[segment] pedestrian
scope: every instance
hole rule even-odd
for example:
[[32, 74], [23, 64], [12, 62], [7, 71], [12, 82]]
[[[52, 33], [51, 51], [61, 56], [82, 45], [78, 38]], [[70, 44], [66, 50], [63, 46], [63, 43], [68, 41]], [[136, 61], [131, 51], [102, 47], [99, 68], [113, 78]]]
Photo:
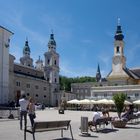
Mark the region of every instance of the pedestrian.
[[21, 98], [22, 97], [19, 101], [20, 109], [20, 130], [22, 130], [22, 122], [24, 116], [24, 127], [26, 127], [27, 123], [27, 109], [29, 102], [26, 98], [26, 95], [25, 94], [22, 94]]
[[35, 110], [35, 106], [33, 98], [30, 97], [29, 102], [28, 109], [28, 113], [30, 120], [32, 128], [33, 127], [34, 121], [34, 120], [36, 117]]

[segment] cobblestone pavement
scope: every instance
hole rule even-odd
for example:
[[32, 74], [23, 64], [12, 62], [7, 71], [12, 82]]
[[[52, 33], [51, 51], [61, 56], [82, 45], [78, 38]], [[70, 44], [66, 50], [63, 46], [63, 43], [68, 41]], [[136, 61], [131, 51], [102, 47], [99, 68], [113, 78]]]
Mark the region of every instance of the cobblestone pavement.
[[[48, 109], [41, 111], [42, 110], [36, 111], [37, 118], [35, 119], [41, 121], [62, 120], [66, 120], [70, 119], [71, 121], [72, 129], [74, 137], [75, 140], [94, 140], [92, 139], [101, 140], [138, 140], [140, 137], [140, 124], [129, 124], [125, 127], [127, 128], [114, 128], [112, 131], [110, 124], [105, 127], [105, 129], [97, 133], [98, 132], [93, 132], [89, 131], [90, 136], [81, 136], [81, 133], [79, 128], [80, 126], [81, 121], [81, 117], [88, 117], [88, 120], [92, 120], [92, 112], [90, 111], [65, 111], [65, 113], [64, 114], [60, 114], [59, 115], [58, 110], [52, 109]], [[0, 119], [0, 140], [24, 140], [24, 134], [23, 130], [20, 130], [19, 127], [19, 120], [15, 119], [16, 120]], [[60, 131], [50, 131], [46, 132], [38, 133], [35, 134], [37, 140], [71, 140], [71, 137], [69, 129], [68, 131], [64, 131], [64, 138], [62, 139]], [[32, 140], [32, 135], [28, 133], [27, 134], [27, 140]], [[110, 113], [110, 116], [115, 116], [118, 114], [114, 113]], [[30, 125], [30, 122], [28, 118], [28, 125]]]

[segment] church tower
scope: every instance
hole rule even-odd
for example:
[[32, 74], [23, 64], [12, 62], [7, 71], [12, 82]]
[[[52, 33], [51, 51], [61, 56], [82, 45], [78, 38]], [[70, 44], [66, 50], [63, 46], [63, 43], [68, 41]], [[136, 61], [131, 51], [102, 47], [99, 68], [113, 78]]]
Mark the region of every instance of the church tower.
[[43, 62], [40, 58], [40, 55], [39, 58], [36, 62], [36, 64], [35, 68], [38, 70], [44, 71], [43, 70]]
[[54, 33], [50, 34], [50, 38], [48, 44], [48, 51], [44, 54], [45, 58], [44, 74], [47, 81], [50, 83], [51, 87], [50, 94], [51, 92], [50, 103], [53, 105], [55, 105], [55, 100], [56, 100], [58, 99], [54, 99], [57, 97], [53, 94], [57, 94], [55, 93], [59, 92], [59, 55], [56, 51], [56, 43], [54, 38], [54, 34], [52, 34]]
[[24, 48], [23, 49], [23, 57], [20, 58], [20, 63], [25, 66], [33, 67], [33, 60], [34, 59], [30, 58], [30, 51], [31, 53], [30, 48], [28, 44], [28, 40], [26, 39]]
[[114, 38], [115, 39], [114, 42], [114, 55], [112, 59], [112, 70], [107, 77], [108, 81], [111, 81], [111, 84], [115, 84], [116, 85], [126, 83], [128, 78], [129, 78], [129, 77], [125, 70], [126, 68], [126, 59], [124, 55], [124, 35], [123, 35], [120, 23], [120, 19], [118, 19], [118, 22], [116, 32]]
[[101, 82], [102, 77], [101, 76], [99, 64], [98, 65], [98, 66], [96, 74], [96, 80], [97, 82]]
[[0, 104], [3, 104], [8, 103], [9, 97], [9, 53], [10, 41], [10, 37], [13, 33], [5, 28], [1, 26], [0, 27]]
[[124, 68], [125, 68], [126, 59], [124, 55], [124, 43], [123, 38], [124, 40], [124, 34], [123, 36], [120, 23], [120, 19], [118, 19], [118, 23], [116, 32], [114, 38], [115, 39], [114, 44], [114, 54], [113, 58], [112, 69], [116, 74], [121, 72], [123, 69]]

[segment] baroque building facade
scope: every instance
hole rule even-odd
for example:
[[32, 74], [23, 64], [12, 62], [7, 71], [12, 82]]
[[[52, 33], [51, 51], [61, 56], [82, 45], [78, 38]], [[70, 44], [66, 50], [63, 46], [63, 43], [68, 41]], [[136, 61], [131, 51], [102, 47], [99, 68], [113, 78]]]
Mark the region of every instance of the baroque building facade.
[[114, 54], [112, 60], [112, 69], [110, 73], [108, 74], [106, 78], [102, 79], [101, 76], [100, 72], [99, 65], [98, 66], [96, 76], [96, 82], [92, 83], [73, 83], [71, 86], [71, 91], [76, 94], [77, 98], [80, 99], [89, 98], [97, 100], [99, 99], [106, 98], [110, 99], [114, 96], [113, 95], [119, 92], [124, 93], [126, 94], [128, 99], [132, 101], [135, 100], [140, 99], [140, 68], [134, 68], [130, 69], [126, 67], [126, 58], [124, 54], [124, 50], [125, 44], [123, 38], [124, 40], [124, 35], [123, 35], [119, 19], [116, 32], [114, 38]]
[[8, 102], [15, 101], [18, 105], [18, 101], [22, 93], [26, 94], [28, 98], [29, 96], [33, 97], [37, 103], [38, 102], [43, 103], [49, 106], [56, 106], [56, 104], [58, 104], [57, 94], [60, 95], [59, 86], [59, 55], [56, 51], [56, 43], [54, 38], [54, 34], [51, 34], [50, 37], [48, 44], [48, 49], [49, 50], [44, 53], [45, 60], [45, 64], [40, 58], [36, 61], [36, 63], [34, 67], [33, 60], [30, 55], [31, 53], [28, 40], [25, 41], [25, 44], [23, 48], [23, 55], [20, 59], [20, 63], [16, 63], [14, 62], [15, 58], [15, 56], [11, 54], [9, 54], [10, 40], [10, 36], [14, 34], [13, 33], [7, 29], [1, 26], [0, 27], [0, 104], [7, 104]]

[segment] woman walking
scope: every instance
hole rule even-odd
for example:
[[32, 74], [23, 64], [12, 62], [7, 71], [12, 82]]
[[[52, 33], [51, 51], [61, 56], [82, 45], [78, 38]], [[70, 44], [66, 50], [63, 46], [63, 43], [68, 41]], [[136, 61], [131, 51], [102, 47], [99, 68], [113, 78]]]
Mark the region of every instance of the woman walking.
[[28, 110], [29, 108], [28, 112], [30, 120], [32, 126], [33, 128], [34, 120], [36, 118], [35, 111], [35, 106], [33, 98], [31, 98], [29, 99], [29, 103]]

